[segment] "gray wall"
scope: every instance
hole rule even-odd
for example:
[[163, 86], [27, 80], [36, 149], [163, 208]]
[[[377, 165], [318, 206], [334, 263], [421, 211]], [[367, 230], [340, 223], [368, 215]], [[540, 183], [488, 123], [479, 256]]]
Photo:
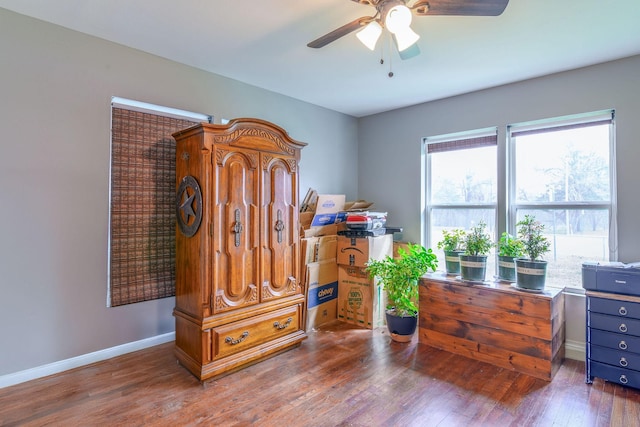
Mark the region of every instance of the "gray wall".
[[357, 197], [357, 121], [351, 117], [98, 39], [35, 20], [0, 9], [0, 126], [2, 130], [0, 166], [0, 336], [3, 340], [0, 355], [0, 376], [174, 331], [173, 298], [106, 309], [110, 107], [111, 96], [116, 96], [213, 115], [218, 123], [221, 118], [256, 117], [274, 122], [286, 129], [293, 138], [310, 144], [302, 151], [301, 172], [301, 194], [310, 186], [324, 193], [343, 192], [350, 199]]
[[[640, 199], [637, 186], [640, 178], [640, 65], [640, 55], [630, 58], [539, 78], [366, 117], [359, 120], [359, 197], [376, 201], [376, 208], [389, 211], [389, 223], [404, 226], [405, 240], [421, 241], [421, 205], [420, 201], [421, 137], [498, 126], [500, 144], [505, 144], [505, 129], [508, 124], [538, 119], [613, 108], [616, 112], [619, 250], [619, 260], [625, 262], [640, 261], [640, 223], [637, 219], [640, 214]], [[584, 344], [584, 297], [567, 296], [567, 339]], [[499, 183], [504, 187], [504, 176], [499, 176]]]

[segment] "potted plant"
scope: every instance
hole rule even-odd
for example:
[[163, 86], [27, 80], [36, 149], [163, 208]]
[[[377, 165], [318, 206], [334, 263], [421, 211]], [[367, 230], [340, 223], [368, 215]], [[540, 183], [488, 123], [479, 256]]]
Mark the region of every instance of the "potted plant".
[[516, 258], [516, 274], [517, 286], [524, 289], [537, 290], [542, 290], [545, 286], [547, 261], [541, 259], [542, 255], [549, 251], [550, 247], [550, 241], [543, 235], [544, 229], [544, 225], [535, 219], [535, 216], [529, 215], [525, 215], [523, 219], [517, 223], [518, 231], [518, 237], [522, 242], [524, 247], [523, 251], [526, 257]]
[[371, 278], [377, 277], [387, 294], [388, 303], [386, 313], [387, 326], [393, 340], [401, 342], [409, 342], [416, 329], [418, 312], [418, 294], [419, 278], [430, 270], [435, 271], [438, 263], [437, 258], [433, 251], [418, 244], [408, 244], [406, 250], [402, 247], [398, 249], [398, 256], [395, 258], [388, 256], [381, 260], [369, 260], [366, 269]]
[[523, 255], [524, 246], [521, 240], [507, 232], [503, 232], [497, 244], [498, 258], [498, 278], [505, 281], [514, 282], [516, 281], [516, 276], [515, 259]]
[[485, 231], [486, 225], [485, 221], [480, 221], [477, 225], [472, 227], [465, 235], [465, 252], [459, 256], [460, 260], [460, 271], [462, 280], [477, 281], [484, 281], [486, 272], [487, 255], [493, 246], [493, 242], [490, 235]]
[[437, 248], [444, 251], [445, 259], [445, 270], [447, 274], [456, 275], [460, 274], [460, 264], [459, 255], [464, 252], [464, 240], [466, 232], [463, 229], [458, 228], [450, 230], [443, 230], [443, 239], [437, 243]]

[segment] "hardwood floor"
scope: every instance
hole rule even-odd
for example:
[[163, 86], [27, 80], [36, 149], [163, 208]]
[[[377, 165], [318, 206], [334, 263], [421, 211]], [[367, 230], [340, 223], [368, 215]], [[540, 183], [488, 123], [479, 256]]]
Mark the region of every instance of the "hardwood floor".
[[221, 378], [201, 383], [175, 361], [172, 342], [48, 377], [0, 389], [0, 425], [39, 426], [43, 425], [86, 426], [198, 425], [233, 426], [607, 426], [640, 426], [640, 391], [597, 380], [591, 386], [584, 383], [584, 362], [567, 359], [551, 383], [413, 342], [402, 344], [391, 342], [385, 329], [369, 330], [352, 329], [350, 325], [337, 323], [312, 333], [300, 347]]

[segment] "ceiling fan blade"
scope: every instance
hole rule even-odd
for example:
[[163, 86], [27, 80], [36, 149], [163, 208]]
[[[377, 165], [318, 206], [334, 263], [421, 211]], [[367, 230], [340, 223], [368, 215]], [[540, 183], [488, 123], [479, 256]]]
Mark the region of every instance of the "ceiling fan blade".
[[497, 16], [503, 13], [509, 1], [510, 0], [420, 0], [410, 7], [416, 15], [421, 16], [447, 15], [468, 16]]
[[307, 44], [308, 47], [313, 48], [320, 48], [352, 32], [362, 27], [372, 21], [376, 17], [374, 16], [370, 17], [361, 17], [330, 32], [314, 40]]

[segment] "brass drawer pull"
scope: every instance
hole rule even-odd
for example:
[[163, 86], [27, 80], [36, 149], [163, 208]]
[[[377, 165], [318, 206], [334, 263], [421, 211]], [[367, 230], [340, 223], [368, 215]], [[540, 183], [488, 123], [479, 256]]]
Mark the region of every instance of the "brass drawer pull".
[[249, 335], [249, 333], [248, 331], [244, 331], [238, 339], [234, 339], [231, 337], [226, 337], [224, 342], [230, 345], [235, 345], [240, 343], [246, 339]]
[[290, 316], [284, 324], [280, 324], [280, 322], [278, 321], [274, 322], [274, 327], [279, 330], [287, 328], [291, 323], [293, 319]]

